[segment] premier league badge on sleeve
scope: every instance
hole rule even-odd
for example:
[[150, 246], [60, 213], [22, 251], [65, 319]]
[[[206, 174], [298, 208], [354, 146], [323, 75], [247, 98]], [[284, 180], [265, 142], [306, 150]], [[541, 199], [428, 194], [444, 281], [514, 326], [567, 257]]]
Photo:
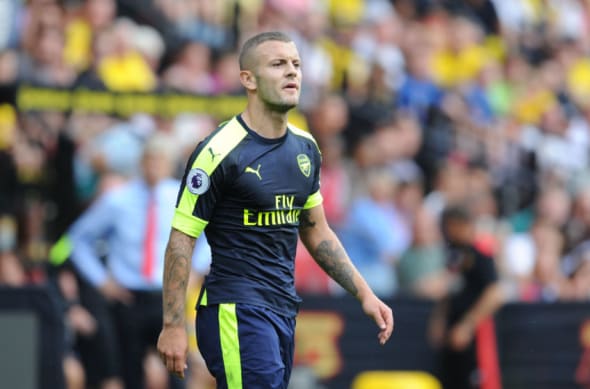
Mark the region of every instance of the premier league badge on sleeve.
[[209, 189], [210, 183], [210, 178], [207, 173], [203, 170], [199, 168], [194, 168], [188, 173], [186, 181], [186, 185], [190, 193], [197, 195], [201, 195], [205, 193]]

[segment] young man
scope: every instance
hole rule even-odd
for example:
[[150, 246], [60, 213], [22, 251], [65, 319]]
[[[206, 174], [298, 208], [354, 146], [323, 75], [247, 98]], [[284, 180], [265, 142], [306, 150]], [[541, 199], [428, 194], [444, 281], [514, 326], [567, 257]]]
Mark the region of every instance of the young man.
[[378, 299], [351, 262], [338, 239], [326, 222], [319, 188], [320, 152], [313, 138], [307, 133], [287, 124], [287, 112], [298, 104], [301, 82], [300, 58], [296, 46], [289, 37], [280, 32], [267, 32], [255, 36], [245, 43], [240, 54], [240, 79], [247, 92], [248, 104], [244, 112], [225, 123], [199, 145], [189, 160], [180, 191], [166, 254], [164, 276], [164, 325], [157, 344], [160, 355], [171, 372], [184, 377], [187, 336], [183, 320], [186, 287], [190, 266], [190, 255], [196, 238], [205, 230], [212, 250], [212, 266], [203, 286], [197, 309], [197, 341], [209, 369], [216, 378], [218, 388], [287, 388], [293, 359], [295, 318], [300, 300], [294, 289], [294, 257], [298, 234], [313, 257], [328, 274], [350, 293], [359, 299], [363, 309], [379, 326], [379, 342], [384, 345], [393, 331], [393, 317], [391, 309]]

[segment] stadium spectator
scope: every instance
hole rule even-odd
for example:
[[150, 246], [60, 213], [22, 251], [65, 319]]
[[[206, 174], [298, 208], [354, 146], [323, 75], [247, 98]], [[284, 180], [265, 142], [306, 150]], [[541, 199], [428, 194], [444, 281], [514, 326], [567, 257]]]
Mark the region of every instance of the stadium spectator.
[[302, 11], [301, 16], [302, 22], [295, 25], [297, 33], [294, 37], [300, 52], [302, 61], [307, 64], [305, 76], [302, 82], [302, 96], [300, 109], [306, 111], [313, 109], [321, 102], [322, 96], [329, 92], [333, 71], [332, 59], [323, 44], [323, 38], [328, 30], [328, 10], [324, 2], [308, 2], [306, 9]]
[[572, 196], [572, 207], [570, 217], [567, 221], [564, 229], [565, 241], [565, 251], [568, 252], [583, 242], [590, 237], [590, 188], [585, 180], [581, 180], [580, 182], [574, 190]]
[[96, 71], [101, 80], [108, 89], [115, 91], [121, 91], [144, 92], [153, 90], [157, 87], [158, 81], [156, 77], [155, 70], [138, 49], [135, 42], [138, 26], [132, 20], [119, 18], [121, 19], [116, 20], [109, 32], [111, 35], [111, 41], [109, 45], [105, 47], [108, 51], [102, 55], [97, 65]]
[[65, 30], [66, 38], [64, 56], [66, 62], [72, 66], [79, 72], [88, 69], [93, 61], [93, 42], [96, 38], [97, 34], [110, 27], [116, 16], [117, 8], [115, 0], [84, 0], [81, 5], [72, 8], [68, 13], [69, 14]]
[[445, 265], [444, 246], [437, 218], [424, 207], [424, 178], [419, 166], [406, 160], [393, 165], [392, 169], [398, 183], [398, 189], [395, 201], [407, 222], [411, 226], [412, 240], [410, 247], [402, 254], [397, 265], [397, 272], [399, 283], [399, 294], [435, 300], [442, 298], [447, 293], [449, 278]]
[[236, 71], [237, 55], [235, 52], [228, 51], [220, 55], [215, 62], [213, 72], [214, 87], [213, 94], [230, 95], [241, 95], [243, 92], [239, 79], [240, 78], [235, 75], [239, 73]]
[[377, 294], [384, 297], [393, 295], [397, 287], [397, 277], [395, 271], [395, 266], [400, 257], [408, 248], [412, 239], [411, 229], [402, 216], [394, 201], [397, 184], [392, 174], [384, 168], [374, 168], [366, 172], [366, 182], [368, 194], [353, 201], [344, 225], [340, 230], [340, 235], [344, 246], [350, 254], [351, 259]]
[[526, 301], [556, 301], [562, 299], [566, 300], [570, 298], [571, 288], [560, 266], [561, 258], [564, 252], [565, 238], [562, 232], [570, 212], [571, 200], [568, 193], [561, 187], [550, 186], [541, 190], [534, 209], [527, 222], [523, 213], [521, 221], [524, 231], [516, 230], [507, 236], [504, 245], [500, 268], [506, 281], [512, 284], [512, 288], [516, 294], [516, 299]]
[[164, 86], [178, 91], [201, 94], [211, 94], [214, 89], [214, 82], [211, 69], [211, 51], [209, 47], [198, 42], [190, 42], [181, 48], [176, 60], [168, 67], [162, 75]]
[[468, 171], [467, 162], [464, 156], [460, 154], [455, 154], [450, 156], [439, 164], [432, 188], [427, 194], [424, 201], [427, 210], [438, 219], [444, 208], [450, 205], [455, 205], [460, 203], [467, 198], [468, 189], [466, 185], [467, 175]]

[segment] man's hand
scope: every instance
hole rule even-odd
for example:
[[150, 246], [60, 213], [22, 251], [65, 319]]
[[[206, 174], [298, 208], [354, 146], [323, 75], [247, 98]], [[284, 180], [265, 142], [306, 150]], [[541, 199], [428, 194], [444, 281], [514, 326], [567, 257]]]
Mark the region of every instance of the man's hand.
[[432, 347], [436, 348], [440, 348], [445, 344], [446, 338], [446, 324], [443, 316], [436, 316], [431, 318], [428, 324], [428, 328], [427, 337], [429, 342]]
[[67, 314], [67, 318], [72, 328], [78, 333], [84, 336], [89, 336], [95, 333], [97, 329], [97, 324], [96, 319], [90, 314], [91, 313], [79, 304], [75, 304], [68, 309]]
[[180, 378], [184, 378], [184, 373], [187, 368], [188, 339], [185, 326], [164, 326], [159, 336], [157, 347], [158, 352], [164, 364], [170, 373], [174, 374]]
[[381, 345], [385, 344], [393, 332], [394, 322], [392, 310], [378, 298], [374, 294], [362, 276], [354, 266], [338, 238], [328, 224], [322, 205], [302, 211], [299, 217], [299, 235], [301, 240], [318, 265], [335, 281], [351, 295], [359, 299], [361, 303], [363, 311], [374, 320], [380, 329], [378, 337]]
[[122, 303], [129, 306], [133, 301], [133, 295], [128, 290], [124, 288], [120, 285], [112, 278], [108, 278], [103, 284], [98, 287], [99, 291], [110, 301], [114, 301]]
[[383, 345], [389, 340], [394, 328], [394, 321], [392, 309], [384, 303], [373, 294], [371, 294], [361, 300], [362, 308], [364, 312], [374, 320], [380, 329], [378, 336], [380, 344]]
[[469, 344], [472, 340], [474, 335], [474, 329], [472, 325], [466, 322], [462, 321], [451, 327], [448, 341], [450, 346], [453, 350], [460, 351], [466, 349]]

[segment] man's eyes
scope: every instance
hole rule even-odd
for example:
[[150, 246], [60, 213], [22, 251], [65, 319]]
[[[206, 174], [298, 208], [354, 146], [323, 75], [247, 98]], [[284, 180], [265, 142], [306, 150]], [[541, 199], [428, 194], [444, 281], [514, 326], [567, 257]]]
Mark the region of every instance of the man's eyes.
[[[274, 62], [270, 65], [274, 67], [279, 67], [284, 65], [288, 62], [286, 61], [280, 61], [278, 62]], [[293, 62], [293, 66], [296, 68], [298, 68], [300, 67], [300, 63], [298, 62]]]

